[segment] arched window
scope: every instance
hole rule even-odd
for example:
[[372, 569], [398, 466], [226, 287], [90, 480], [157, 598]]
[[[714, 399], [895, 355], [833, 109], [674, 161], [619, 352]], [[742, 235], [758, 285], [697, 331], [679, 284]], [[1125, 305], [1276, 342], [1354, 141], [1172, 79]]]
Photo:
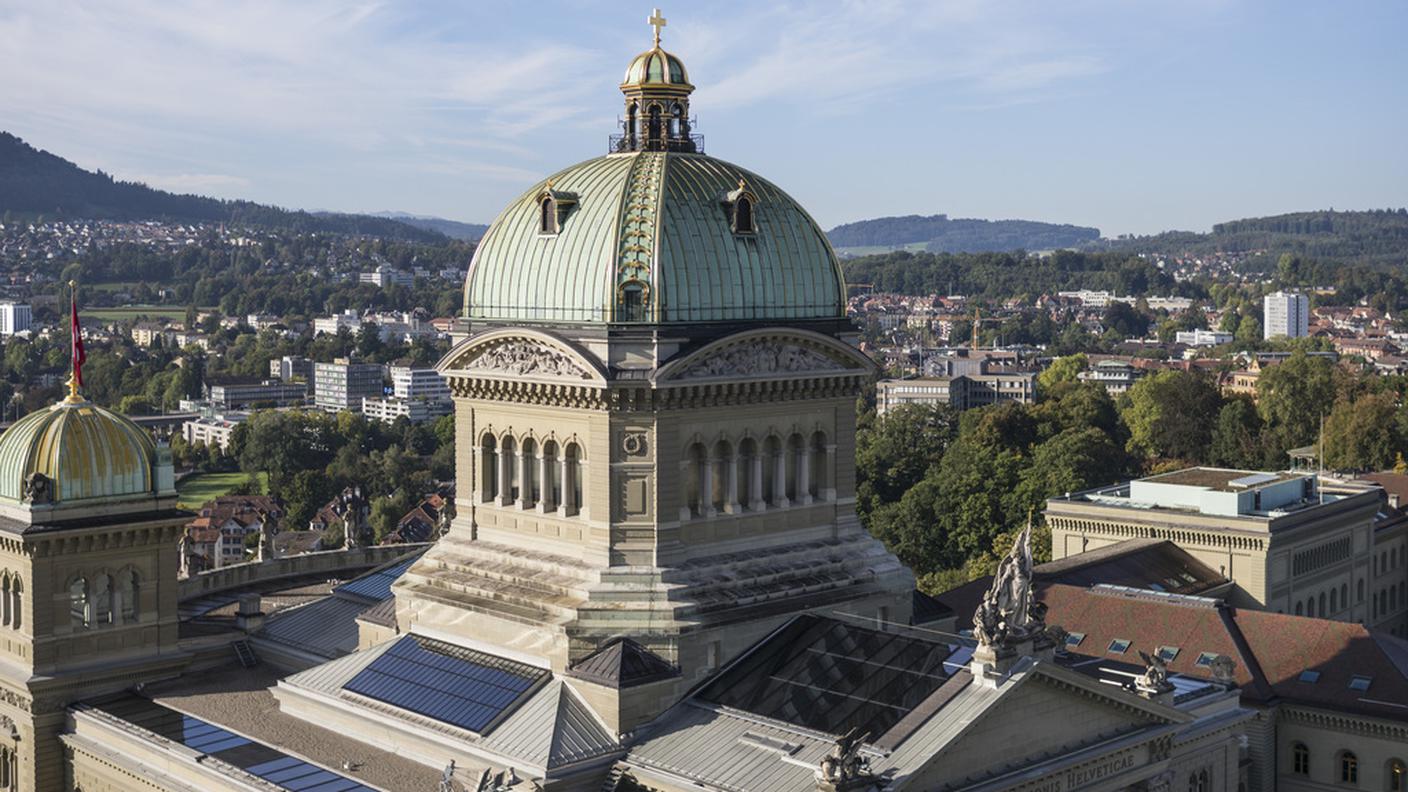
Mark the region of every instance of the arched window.
[[19, 788], [19, 780], [17, 770], [17, 750], [11, 746], [2, 746], [0, 750], [0, 790], [15, 790]]
[[91, 592], [93, 603], [92, 611], [94, 624], [102, 625], [108, 625], [113, 622], [112, 603], [113, 585], [110, 577], [105, 574], [99, 574], [92, 582]]
[[582, 505], [583, 487], [583, 475], [582, 468], [584, 457], [578, 444], [574, 442], [567, 444], [564, 462], [564, 472], [567, 490], [564, 494], [565, 516], [572, 516], [579, 513]]
[[17, 575], [12, 579], [10, 595], [12, 601], [10, 626], [15, 629], [21, 628], [23, 620], [22, 616], [23, 612], [23, 603], [22, 598], [23, 586], [21, 578]]
[[537, 443], [531, 438], [525, 438], [521, 446], [522, 505], [527, 509], [536, 506], [540, 494], [538, 476]]
[[668, 122], [668, 136], [672, 139], [680, 138], [681, 125], [683, 114], [683, 110], [680, 104], [674, 103], [671, 107], [670, 116]]
[[827, 467], [827, 444], [825, 434], [818, 431], [813, 434], [810, 443], [809, 492], [815, 499], [820, 500], [829, 486], [831, 472]]
[[625, 284], [620, 288], [621, 320], [629, 322], [641, 322], [646, 320], [645, 291], [644, 285], [637, 281], [632, 281]]
[[647, 134], [647, 149], [652, 150], [659, 150], [663, 148], [663, 126], [661, 114], [661, 109], [659, 105], [651, 105], [648, 111]]
[[1296, 601], [1294, 611], [1295, 615], [1299, 616], [1304, 615], [1304, 607], [1302, 601]]
[[1340, 782], [1348, 784], [1357, 784], [1359, 779], [1357, 756], [1350, 751], [1345, 751], [1340, 754], [1339, 761], [1339, 778]]
[[519, 467], [517, 459], [517, 446], [512, 436], [504, 436], [501, 441], [501, 447], [499, 458], [501, 469], [501, 479], [500, 494], [501, 502], [507, 505], [515, 503], [519, 496]]
[[1329, 616], [1329, 612], [1326, 606], [1326, 593], [1320, 592], [1318, 600], [1318, 610], [1322, 618]]
[[1306, 615], [1310, 617], [1316, 617], [1316, 601], [1313, 595], [1307, 599], [1307, 611]]
[[92, 622], [87, 581], [80, 577], [72, 581], [69, 586], [70, 614], [70, 622], [73, 627], [90, 627]]
[[729, 482], [730, 470], [733, 464], [733, 453], [732, 448], [728, 441], [720, 439], [714, 446], [712, 455], [709, 461], [711, 468], [711, 486], [708, 494], [712, 508], [717, 512], [724, 512], [730, 501]]
[[7, 574], [0, 582], [0, 624], [7, 627], [11, 625], [11, 609], [12, 605], [10, 596], [11, 580]]
[[1385, 786], [1386, 792], [1408, 792], [1408, 765], [1402, 760], [1395, 758], [1388, 762], [1385, 774]]
[[787, 461], [785, 483], [785, 493], [790, 502], [797, 502], [807, 483], [799, 480], [799, 460], [806, 451], [806, 446], [800, 434], [794, 434], [788, 439], [787, 452]]
[[627, 150], [635, 150], [637, 147], [637, 141], [639, 136], [638, 121], [638, 107], [637, 103], [633, 101], [628, 106], [626, 124]]
[[493, 502], [499, 494], [498, 484], [499, 480], [497, 445], [496, 439], [492, 435], [486, 434], [481, 440], [481, 464], [480, 501], [486, 503]]
[[1188, 785], [1189, 792], [1210, 792], [1209, 780], [1209, 776], [1206, 770], [1202, 770], [1190, 774]]
[[763, 472], [758, 452], [758, 443], [752, 438], [744, 438], [739, 445], [738, 472], [738, 501], [745, 508], [755, 508], [755, 502], [761, 498], [761, 481]]
[[737, 234], [755, 234], [753, 203], [747, 194], [742, 194], [734, 201], [732, 222], [733, 232]]
[[561, 504], [561, 494], [562, 482], [560, 452], [558, 443], [552, 440], [548, 440], [543, 443], [543, 455], [546, 461], [546, 478], [542, 484], [545, 510], [556, 510]]
[[708, 460], [703, 444], [693, 443], [688, 447], [685, 457], [685, 484], [686, 504], [690, 516], [696, 517], [704, 515], [706, 501], [711, 495], [705, 485], [710, 477], [707, 472]]
[[121, 617], [123, 621], [129, 623], [138, 621], [140, 609], [140, 574], [135, 570], [127, 569], [119, 576], [119, 590], [121, 594]]
[[1337, 590], [1332, 588], [1329, 595], [1329, 610], [1325, 613], [1328, 615], [1338, 612], [1338, 594]]
[[785, 462], [782, 441], [778, 436], [769, 436], [764, 443], [763, 473], [763, 501], [769, 505], [780, 505], [783, 494], [783, 482], [785, 478]]
[[557, 203], [550, 195], [541, 197], [540, 204], [540, 234], [551, 235], [557, 234], [559, 230], [557, 219]]
[[1310, 755], [1307, 746], [1302, 743], [1296, 742], [1292, 748], [1292, 772], [1299, 775], [1308, 775], [1310, 768]]

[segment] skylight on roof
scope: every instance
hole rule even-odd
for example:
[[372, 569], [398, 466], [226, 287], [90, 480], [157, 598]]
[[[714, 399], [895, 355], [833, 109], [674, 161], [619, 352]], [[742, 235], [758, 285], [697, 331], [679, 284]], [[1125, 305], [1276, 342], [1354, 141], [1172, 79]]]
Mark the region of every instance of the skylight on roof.
[[1279, 476], [1274, 473], [1255, 473], [1250, 475], [1245, 476], [1234, 479], [1228, 482], [1229, 486], [1242, 488], [1251, 487], [1270, 482], [1276, 480]]
[[1302, 683], [1312, 684], [1318, 682], [1320, 676], [1320, 672], [1312, 670], [1306, 670], [1301, 672], [1297, 680]]
[[1070, 632], [1066, 638], [1066, 646], [1071, 647], [1079, 646], [1086, 636], [1086, 634], [1078, 632]]
[[1172, 663], [1181, 651], [1180, 647], [1171, 646], [1162, 646], [1157, 649], [1156, 655], [1166, 663]]
[[1372, 682], [1372, 677], [1359, 675], [1355, 675], [1351, 679], [1348, 685], [1349, 689], [1361, 692], [1365, 692], [1369, 689]]
[[1195, 666], [1204, 667], [1210, 667], [1215, 659], [1219, 656], [1217, 653], [1209, 652], [1201, 652], [1195, 662]]
[[1131, 644], [1131, 641], [1124, 639], [1113, 639], [1110, 643], [1107, 649], [1108, 653], [1123, 654], [1128, 650]]

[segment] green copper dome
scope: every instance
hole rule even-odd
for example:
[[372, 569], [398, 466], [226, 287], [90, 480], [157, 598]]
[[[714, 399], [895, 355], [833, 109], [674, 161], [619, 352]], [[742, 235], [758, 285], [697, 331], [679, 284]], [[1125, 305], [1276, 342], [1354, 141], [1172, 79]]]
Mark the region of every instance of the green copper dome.
[[626, 70], [622, 86], [643, 86], [649, 84], [665, 84], [690, 87], [688, 75], [683, 63], [678, 57], [657, 47], [636, 56]]
[[839, 263], [822, 230], [796, 201], [770, 182], [733, 164], [699, 154], [649, 150], [611, 154], [567, 168], [524, 193], [499, 215], [477, 247], [467, 278], [464, 313], [469, 319], [556, 322], [687, 323], [721, 321], [824, 319], [843, 317], [845, 289]]
[[81, 399], [62, 401], [45, 410], [37, 411], [23, 417], [0, 436], [0, 499], [19, 501], [26, 498], [26, 484], [35, 473], [43, 476], [48, 490], [35, 500], [58, 502], [148, 494], [155, 492], [153, 469], [156, 453], [155, 445], [147, 432], [125, 417]]

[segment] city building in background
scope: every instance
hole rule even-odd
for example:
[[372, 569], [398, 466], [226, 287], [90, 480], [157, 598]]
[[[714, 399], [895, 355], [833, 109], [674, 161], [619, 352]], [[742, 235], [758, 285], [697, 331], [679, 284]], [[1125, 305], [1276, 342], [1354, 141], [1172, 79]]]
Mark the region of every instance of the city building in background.
[[1292, 292], [1278, 291], [1265, 296], [1263, 300], [1263, 338], [1268, 339], [1279, 337], [1298, 338], [1307, 336], [1309, 324], [1309, 300], [1306, 295]]
[[6, 301], [0, 303], [0, 337], [8, 337], [29, 332], [32, 327], [32, 313], [31, 306], [27, 304]]
[[314, 403], [317, 408], [333, 412], [346, 410], [360, 413], [363, 397], [379, 398], [384, 394], [383, 377], [383, 367], [379, 364], [354, 362], [346, 358], [340, 358], [331, 363], [317, 362], [314, 367]]

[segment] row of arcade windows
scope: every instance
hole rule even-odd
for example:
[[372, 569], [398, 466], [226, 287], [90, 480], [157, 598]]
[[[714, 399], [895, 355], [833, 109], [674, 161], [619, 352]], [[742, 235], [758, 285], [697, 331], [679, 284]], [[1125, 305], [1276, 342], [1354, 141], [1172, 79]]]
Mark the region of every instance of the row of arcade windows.
[[773, 435], [760, 442], [754, 438], [744, 438], [735, 445], [725, 438], [708, 447], [698, 441], [687, 448], [683, 462], [686, 497], [682, 518], [709, 517], [721, 512], [761, 511], [771, 507], [802, 505], [834, 497], [832, 464], [834, 452], [823, 432], [816, 432], [809, 437], [795, 433], [786, 439]]
[[540, 442], [529, 436], [518, 440], [511, 436], [499, 438], [486, 434], [480, 443], [480, 502], [537, 510], [566, 517], [579, 514], [582, 502], [583, 470], [585, 459], [579, 444], [575, 442], [560, 443], [551, 439]]
[[83, 577], [73, 578], [68, 587], [71, 626], [83, 629], [137, 622], [139, 615], [140, 577], [135, 570], [126, 569], [115, 577], [105, 574], [99, 574], [90, 581]]
[[[1408, 766], [1402, 759], [1394, 758], [1386, 762], [1383, 783], [1384, 792], [1408, 792]], [[1336, 757], [1336, 778], [1339, 783], [1357, 786], [1360, 780], [1360, 763], [1356, 754], [1346, 750], [1338, 753]], [[1292, 747], [1291, 766], [1292, 773], [1296, 775], [1309, 776], [1311, 771], [1311, 750], [1303, 743], [1296, 742]]]

